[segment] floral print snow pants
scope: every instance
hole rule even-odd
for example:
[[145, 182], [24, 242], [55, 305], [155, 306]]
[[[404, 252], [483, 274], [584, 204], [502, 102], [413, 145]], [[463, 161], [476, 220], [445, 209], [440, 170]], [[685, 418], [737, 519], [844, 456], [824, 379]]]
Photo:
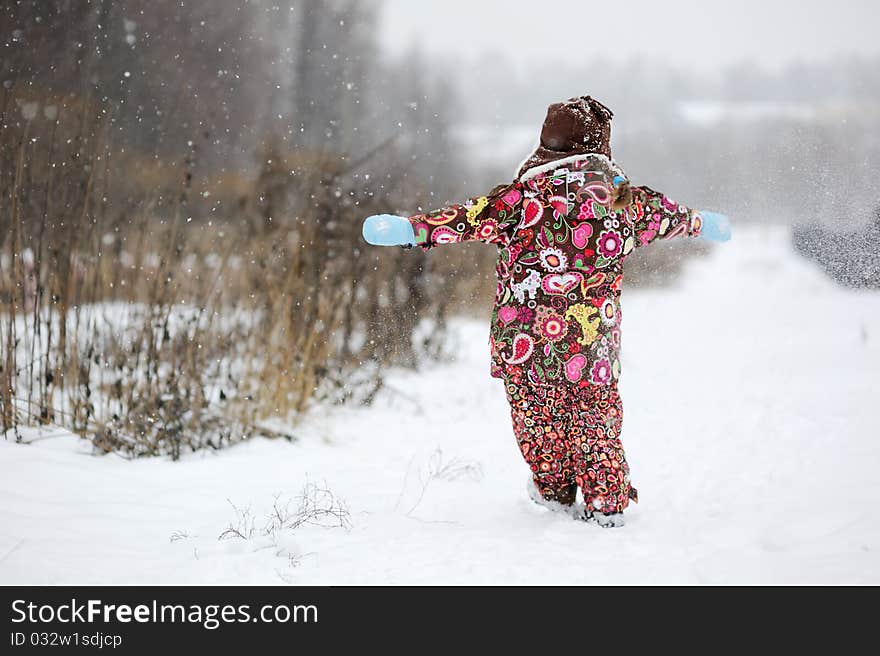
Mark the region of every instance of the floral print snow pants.
[[522, 455], [533, 473], [533, 480], [545, 499], [569, 505], [575, 502], [577, 487], [581, 488], [587, 508], [606, 514], [624, 511], [630, 499], [637, 501], [637, 491], [631, 486], [629, 472], [620, 437], [622, 424], [622, 407], [616, 384], [605, 386], [551, 386], [512, 382], [507, 379], [506, 392], [511, 411], [514, 433]]

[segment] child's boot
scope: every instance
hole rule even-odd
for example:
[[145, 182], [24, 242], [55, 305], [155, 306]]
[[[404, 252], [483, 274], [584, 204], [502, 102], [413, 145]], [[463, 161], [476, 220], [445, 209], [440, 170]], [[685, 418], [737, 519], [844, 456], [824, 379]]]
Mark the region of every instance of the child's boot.
[[577, 489], [576, 484], [571, 484], [546, 496], [540, 491], [533, 478], [529, 477], [527, 484], [527, 491], [529, 496], [535, 503], [555, 512], [561, 512], [574, 517], [578, 517], [578, 510], [575, 504]]
[[604, 528], [610, 528], [623, 527], [625, 523], [624, 513], [618, 512], [606, 514], [596, 511], [585, 510], [584, 520], [588, 522], [593, 522]]

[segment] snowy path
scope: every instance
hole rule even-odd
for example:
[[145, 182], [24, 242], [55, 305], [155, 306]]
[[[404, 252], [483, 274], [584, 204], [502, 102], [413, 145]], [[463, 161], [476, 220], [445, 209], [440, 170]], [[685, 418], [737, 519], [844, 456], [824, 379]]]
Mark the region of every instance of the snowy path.
[[[260, 440], [219, 453], [199, 454], [180, 464], [157, 460], [133, 462], [84, 455], [83, 443], [70, 436], [46, 437], [26, 446], [0, 440], [0, 583], [501, 583], [880, 582], [880, 403], [880, 294], [848, 291], [837, 287], [789, 250], [784, 230], [739, 230], [735, 242], [690, 265], [676, 288], [624, 293], [624, 441], [642, 502], [630, 509], [625, 530], [604, 530], [553, 515], [526, 500], [526, 470], [513, 443], [501, 383], [487, 377], [486, 325], [462, 323], [460, 361], [394, 377], [393, 390], [370, 409], [343, 409], [312, 418], [298, 431], [299, 443]], [[260, 526], [276, 495], [296, 496], [306, 479], [326, 482], [351, 508], [352, 529], [303, 527], [273, 546], [266, 539], [217, 541], [235, 514], [227, 501], [252, 508]], [[437, 448], [453, 475], [420, 484]], [[188, 536], [171, 542], [175, 530]]]

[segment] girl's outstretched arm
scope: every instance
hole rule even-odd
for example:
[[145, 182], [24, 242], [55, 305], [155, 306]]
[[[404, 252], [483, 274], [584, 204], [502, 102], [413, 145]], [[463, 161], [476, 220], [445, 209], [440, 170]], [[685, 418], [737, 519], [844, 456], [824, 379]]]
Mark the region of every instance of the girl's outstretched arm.
[[694, 210], [674, 201], [664, 194], [645, 186], [632, 187], [632, 200], [627, 209], [634, 221], [634, 246], [638, 247], [646, 245], [658, 239], [668, 239], [680, 236], [702, 237], [714, 241], [726, 241], [730, 239], [730, 223], [726, 216], [713, 212]]
[[399, 217], [384, 215], [368, 217], [364, 223], [363, 235], [369, 243], [379, 245], [417, 245], [426, 250], [436, 245], [478, 240], [488, 243], [504, 243], [519, 222], [522, 202], [522, 185], [518, 182], [495, 188], [489, 195], [473, 198], [462, 204], [454, 204], [447, 207], [408, 217]]

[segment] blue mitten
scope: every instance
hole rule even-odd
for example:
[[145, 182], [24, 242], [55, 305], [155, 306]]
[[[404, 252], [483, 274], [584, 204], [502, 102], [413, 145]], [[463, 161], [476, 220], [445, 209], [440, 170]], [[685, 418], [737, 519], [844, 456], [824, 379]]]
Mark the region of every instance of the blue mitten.
[[725, 242], [731, 240], [731, 228], [729, 219], [726, 215], [709, 211], [700, 211], [699, 214], [702, 221], [702, 225], [699, 237], [716, 242]]
[[407, 218], [393, 215], [382, 214], [368, 217], [363, 224], [362, 233], [364, 238], [369, 244], [383, 246], [406, 245], [412, 246], [416, 244], [414, 231], [411, 223]]

